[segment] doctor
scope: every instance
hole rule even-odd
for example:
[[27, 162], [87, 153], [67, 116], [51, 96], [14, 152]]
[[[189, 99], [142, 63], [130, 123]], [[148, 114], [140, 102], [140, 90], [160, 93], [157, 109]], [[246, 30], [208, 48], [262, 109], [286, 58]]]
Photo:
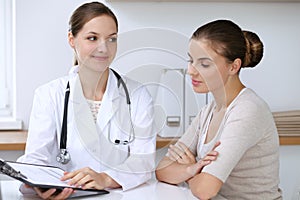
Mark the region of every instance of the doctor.
[[[68, 35], [69, 44], [74, 50], [76, 61], [68, 76], [57, 79], [38, 88], [35, 93], [28, 133], [27, 143], [25, 153], [18, 161], [38, 164], [53, 165], [63, 168], [66, 172], [62, 180], [68, 180], [70, 185], [82, 186], [84, 189], [91, 188], [101, 189], [122, 187], [123, 190], [131, 189], [145, 182], [150, 178], [155, 165], [154, 157], [155, 153], [156, 136], [153, 130], [153, 110], [151, 97], [146, 89], [138, 83], [121, 76], [109, 67], [115, 57], [117, 49], [117, 43], [118, 23], [116, 17], [110, 9], [101, 3], [97, 2], [83, 4], [75, 10], [69, 21], [70, 29]], [[38, 195], [44, 199], [65, 199], [74, 191], [66, 188], [58, 195], [54, 195], [55, 188], [42, 193], [38, 188], [34, 188]], [[23, 192], [26, 187], [20, 187]]]

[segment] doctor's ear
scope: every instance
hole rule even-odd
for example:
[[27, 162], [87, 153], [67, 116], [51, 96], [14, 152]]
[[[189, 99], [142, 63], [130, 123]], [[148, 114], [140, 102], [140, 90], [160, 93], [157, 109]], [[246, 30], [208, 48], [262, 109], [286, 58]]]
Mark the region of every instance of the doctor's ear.
[[71, 31], [69, 31], [68, 34], [68, 41], [71, 47], [74, 48], [75, 48], [75, 44], [74, 39], [75, 39]]

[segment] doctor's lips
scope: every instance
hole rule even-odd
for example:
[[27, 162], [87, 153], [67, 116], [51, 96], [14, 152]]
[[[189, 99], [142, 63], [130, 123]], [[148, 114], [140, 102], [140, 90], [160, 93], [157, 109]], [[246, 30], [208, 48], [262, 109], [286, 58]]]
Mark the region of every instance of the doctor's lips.
[[107, 61], [109, 58], [109, 56], [91, 56], [94, 58], [99, 61]]

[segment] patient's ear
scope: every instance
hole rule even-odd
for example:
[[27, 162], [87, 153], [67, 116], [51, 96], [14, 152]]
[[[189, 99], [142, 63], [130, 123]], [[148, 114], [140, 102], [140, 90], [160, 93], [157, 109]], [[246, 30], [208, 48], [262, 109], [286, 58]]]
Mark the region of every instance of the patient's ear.
[[69, 44], [73, 49], [75, 46], [74, 37], [72, 33], [70, 32], [68, 32], [68, 40]]
[[231, 63], [230, 72], [231, 75], [236, 74], [238, 73], [241, 67], [242, 62], [241, 59], [238, 58], [236, 59]]

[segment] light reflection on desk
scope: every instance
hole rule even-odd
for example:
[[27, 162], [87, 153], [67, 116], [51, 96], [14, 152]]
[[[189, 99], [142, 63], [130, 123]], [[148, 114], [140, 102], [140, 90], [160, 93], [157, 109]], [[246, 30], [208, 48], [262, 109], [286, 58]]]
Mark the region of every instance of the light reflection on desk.
[[[163, 183], [155, 181], [156, 180], [152, 180], [134, 189], [127, 191], [123, 192], [119, 189], [110, 190], [110, 194], [100, 195], [91, 197], [87, 197], [73, 198], [78, 199], [90, 200], [94, 199], [107, 200], [142, 200], [140, 199], [147, 200], [164, 200], [168, 199], [177, 200], [196, 200], [196, 199], [188, 188], [184, 186], [176, 186]], [[30, 196], [24, 196], [19, 192], [19, 188], [20, 182], [15, 180], [2, 180], [0, 183], [0, 200], [35, 200], [40, 198]]]

